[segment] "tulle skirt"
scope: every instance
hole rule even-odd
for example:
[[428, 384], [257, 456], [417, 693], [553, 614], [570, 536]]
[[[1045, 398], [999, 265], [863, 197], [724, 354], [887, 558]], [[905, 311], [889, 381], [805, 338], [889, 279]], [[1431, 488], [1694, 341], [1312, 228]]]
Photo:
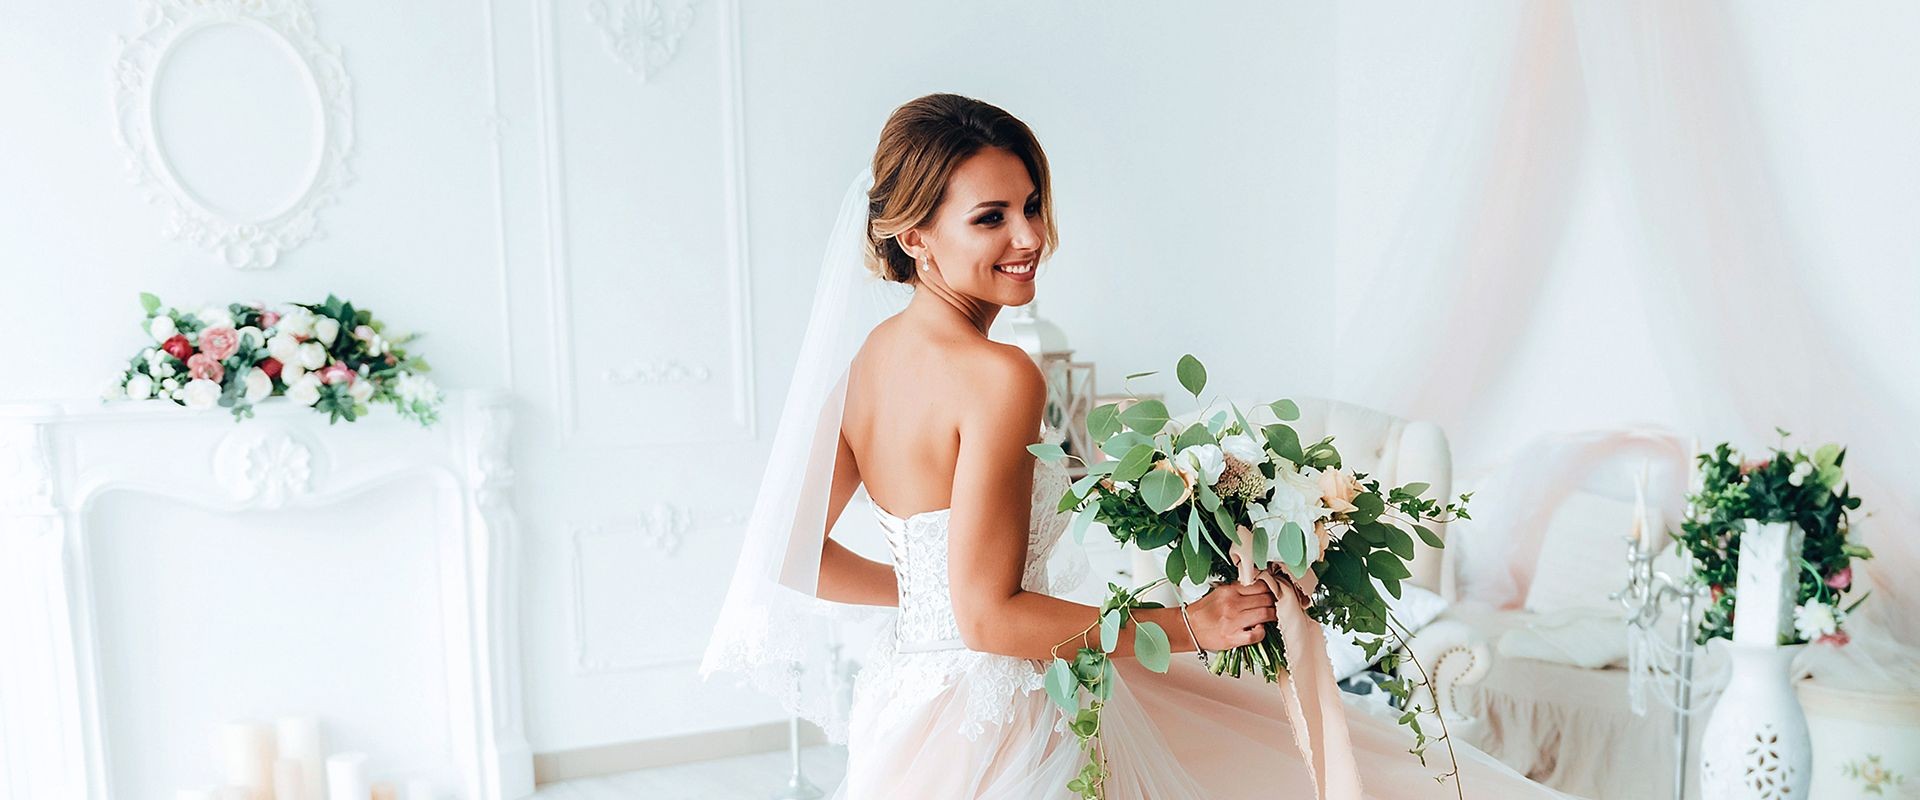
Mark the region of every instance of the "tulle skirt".
[[[1009, 693], [995, 670], [972, 670], [949, 676], [940, 686], [921, 686], [913, 699], [882, 691], [857, 693], [849, 733], [847, 774], [835, 798], [927, 798], [1033, 800], [1076, 797], [1066, 787], [1085, 763], [1077, 739], [1060, 725], [1060, 711], [1034, 682]], [[1241, 798], [1313, 798], [1311, 778], [1292, 737], [1279, 686], [1250, 675], [1239, 679], [1213, 676], [1188, 653], [1163, 674], [1150, 672], [1133, 659], [1114, 660], [1121, 678], [1102, 713], [1102, 743], [1110, 772], [1105, 789], [1110, 800], [1213, 800]], [[1430, 744], [1425, 765], [1409, 752], [1412, 735], [1389, 719], [1374, 715], [1348, 695], [1350, 733], [1366, 797], [1396, 800], [1457, 797], [1455, 784], [1434, 779], [1452, 768], [1443, 742]], [[1532, 782], [1464, 742], [1455, 741], [1462, 793], [1477, 800], [1568, 797]], [[999, 697], [1012, 704], [994, 722], [980, 726], [977, 697]]]

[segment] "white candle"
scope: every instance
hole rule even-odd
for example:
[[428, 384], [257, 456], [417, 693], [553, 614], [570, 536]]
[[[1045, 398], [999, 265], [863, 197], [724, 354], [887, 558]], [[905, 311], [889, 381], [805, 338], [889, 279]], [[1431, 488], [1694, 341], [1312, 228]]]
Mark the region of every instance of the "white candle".
[[215, 800], [255, 800], [264, 796], [247, 787], [237, 786], [227, 786], [216, 790]]
[[363, 753], [340, 753], [326, 759], [329, 800], [369, 800], [371, 792], [368, 780], [367, 755]]
[[303, 783], [302, 795], [290, 797], [283, 794], [276, 800], [327, 800], [325, 752], [318, 718], [293, 716], [276, 720], [277, 744], [280, 757], [299, 760]]
[[372, 785], [371, 790], [371, 800], [399, 800], [399, 788], [397, 784], [383, 781]]
[[175, 800], [218, 800], [215, 789], [181, 789], [176, 791]]
[[250, 721], [233, 721], [222, 726], [220, 736], [223, 767], [223, 782], [228, 786], [245, 788], [263, 800], [273, 800], [273, 768], [277, 751], [273, 731], [264, 724]]
[[1644, 552], [1650, 555], [1657, 551], [1657, 536], [1648, 517], [1646, 501], [1646, 491], [1648, 479], [1649, 462], [1643, 461], [1643, 466], [1636, 479], [1635, 485], [1634, 532]]
[[420, 779], [414, 779], [407, 782], [405, 787], [404, 800], [437, 800], [431, 781]]
[[[306, 775], [306, 764], [298, 759], [283, 756], [275, 762], [274, 779], [274, 788], [275, 800], [307, 800]], [[315, 798], [315, 800], [325, 800], [325, 798]]]

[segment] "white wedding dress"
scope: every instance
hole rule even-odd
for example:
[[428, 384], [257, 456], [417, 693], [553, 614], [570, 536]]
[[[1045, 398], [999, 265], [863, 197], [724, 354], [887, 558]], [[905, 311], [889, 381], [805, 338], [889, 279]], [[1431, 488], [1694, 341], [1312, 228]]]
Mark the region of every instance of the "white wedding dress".
[[[1066, 788], [1085, 762], [1077, 739], [1064, 728], [1063, 715], [1042, 689], [1042, 662], [968, 650], [960, 639], [948, 588], [948, 508], [899, 518], [871, 504], [886, 533], [899, 585], [899, 608], [890, 630], [883, 631], [856, 680], [849, 731], [847, 772], [836, 798], [927, 798], [1033, 800], [1076, 797]], [[1191, 653], [1176, 653], [1169, 673], [1153, 674], [1133, 659], [1115, 659], [1121, 678], [1103, 712], [1102, 744], [1110, 770], [1105, 794], [1112, 799], [1312, 798], [1315, 792], [1303, 758], [1293, 740], [1279, 687], [1252, 676], [1240, 679], [1211, 675]], [[1348, 719], [1368, 798], [1454, 798], [1454, 786], [1433, 779], [1448, 769], [1444, 744], [1431, 746], [1426, 767], [1407, 752], [1412, 738], [1393, 723], [1351, 705]], [[1069, 483], [1063, 466], [1036, 461], [1028, 550], [1022, 586], [1029, 591], [1061, 593], [1077, 576], [1050, 581], [1047, 564], [1071, 517], [1053, 510]], [[1560, 797], [1465, 744], [1457, 743], [1467, 798]]]

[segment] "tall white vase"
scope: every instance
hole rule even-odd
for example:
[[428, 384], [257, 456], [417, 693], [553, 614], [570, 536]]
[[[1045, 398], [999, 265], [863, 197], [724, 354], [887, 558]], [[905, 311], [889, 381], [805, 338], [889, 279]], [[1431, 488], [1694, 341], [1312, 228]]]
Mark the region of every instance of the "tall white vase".
[[1808, 797], [1812, 773], [1811, 741], [1806, 720], [1791, 683], [1791, 661], [1806, 645], [1780, 647], [1733, 643], [1729, 645], [1731, 676], [1703, 733], [1701, 776], [1704, 800], [1803, 800]]

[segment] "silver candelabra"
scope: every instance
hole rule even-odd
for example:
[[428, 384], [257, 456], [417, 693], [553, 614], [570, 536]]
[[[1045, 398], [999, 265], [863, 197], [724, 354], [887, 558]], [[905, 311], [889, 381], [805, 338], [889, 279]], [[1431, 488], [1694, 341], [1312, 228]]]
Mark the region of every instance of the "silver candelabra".
[[[1685, 573], [1675, 576], [1653, 569], [1654, 554], [1640, 535], [1626, 537], [1629, 574], [1626, 586], [1609, 596], [1625, 608], [1629, 650], [1629, 698], [1634, 714], [1644, 715], [1646, 708], [1644, 686], [1646, 679], [1670, 689], [1670, 697], [1655, 693], [1673, 713], [1673, 800], [1685, 800], [1686, 774], [1689, 761], [1689, 726], [1693, 709], [1695, 608], [1707, 594], [1706, 587]], [[1663, 642], [1657, 627], [1669, 604], [1676, 605], [1679, 615], [1670, 645]]]

